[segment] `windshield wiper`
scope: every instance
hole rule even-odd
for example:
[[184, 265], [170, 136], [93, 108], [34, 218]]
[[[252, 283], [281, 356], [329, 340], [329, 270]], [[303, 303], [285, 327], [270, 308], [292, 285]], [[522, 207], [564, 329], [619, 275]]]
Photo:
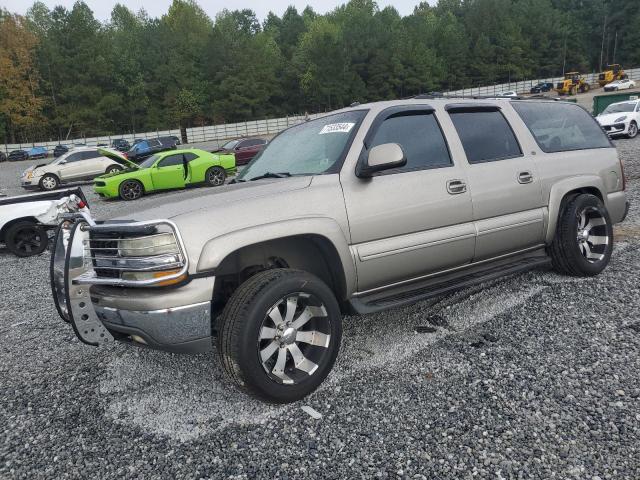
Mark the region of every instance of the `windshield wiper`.
[[262, 175], [249, 179], [249, 181], [253, 181], [266, 178], [282, 178], [291, 177], [291, 173], [287, 172], [281, 172], [275, 173], [271, 172], [267, 172]]

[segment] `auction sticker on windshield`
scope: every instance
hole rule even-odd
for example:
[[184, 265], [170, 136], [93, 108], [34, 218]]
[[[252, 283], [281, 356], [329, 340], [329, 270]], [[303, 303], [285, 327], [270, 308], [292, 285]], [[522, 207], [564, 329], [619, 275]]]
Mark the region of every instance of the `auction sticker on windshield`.
[[330, 133], [348, 133], [353, 127], [356, 124], [347, 122], [345, 123], [338, 123], [325, 125], [319, 133], [320, 135]]

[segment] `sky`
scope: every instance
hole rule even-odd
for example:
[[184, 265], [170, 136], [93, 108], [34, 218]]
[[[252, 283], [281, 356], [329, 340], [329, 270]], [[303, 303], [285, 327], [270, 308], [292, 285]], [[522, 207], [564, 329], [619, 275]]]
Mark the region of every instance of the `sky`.
[[[199, 4], [211, 18], [215, 18], [216, 13], [225, 8], [232, 10], [248, 8], [254, 10], [261, 20], [265, 19], [270, 10], [281, 16], [289, 5], [294, 5], [300, 13], [309, 4], [317, 13], [325, 13], [346, 2], [346, 0], [215, 0], [198, 0]], [[122, 3], [135, 12], [143, 8], [153, 17], [159, 17], [168, 10], [171, 0], [114, 0], [85, 0], [86, 4], [92, 9], [96, 18], [103, 21], [109, 19], [111, 10], [116, 3]], [[389, 5], [393, 5], [401, 15], [408, 15], [421, 0], [377, 0], [379, 7], [383, 8]], [[32, 4], [33, 0], [1, 0], [0, 4], [12, 13], [25, 14]], [[59, 4], [70, 8], [76, 0], [43, 0], [50, 9]], [[436, 0], [428, 0], [433, 4]]]

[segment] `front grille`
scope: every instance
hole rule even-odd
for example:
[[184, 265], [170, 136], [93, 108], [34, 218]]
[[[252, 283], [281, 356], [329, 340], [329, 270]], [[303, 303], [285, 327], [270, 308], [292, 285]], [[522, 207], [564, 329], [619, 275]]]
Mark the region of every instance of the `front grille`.
[[119, 257], [118, 252], [118, 240], [123, 239], [122, 235], [117, 233], [102, 232], [98, 234], [90, 233], [88, 249], [91, 256], [91, 260], [96, 276], [108, 278], [120, 278], [120, 270], [109, 268], [103, 268], [110, 266], [115, 266], [116, 262]]

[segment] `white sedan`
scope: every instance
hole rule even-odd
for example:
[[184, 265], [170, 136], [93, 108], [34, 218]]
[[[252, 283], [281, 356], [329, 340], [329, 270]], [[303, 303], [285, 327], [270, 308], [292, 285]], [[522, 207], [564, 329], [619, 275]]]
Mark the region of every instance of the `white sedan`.
[[633, 138], [637, 136], [640, 123], [640, 100], [629, 101], [614, 103], [610, 105], [600, 114], [595, 118], [609, 136], [620, 135], [625, 135], [629, 138]]
[[615, 91], [628, 89], [637, 87], [635, 81], [631, 80], [627, 78], [628, 79], [623, 79], [614, 81], [604, 86], [604, 91]]

